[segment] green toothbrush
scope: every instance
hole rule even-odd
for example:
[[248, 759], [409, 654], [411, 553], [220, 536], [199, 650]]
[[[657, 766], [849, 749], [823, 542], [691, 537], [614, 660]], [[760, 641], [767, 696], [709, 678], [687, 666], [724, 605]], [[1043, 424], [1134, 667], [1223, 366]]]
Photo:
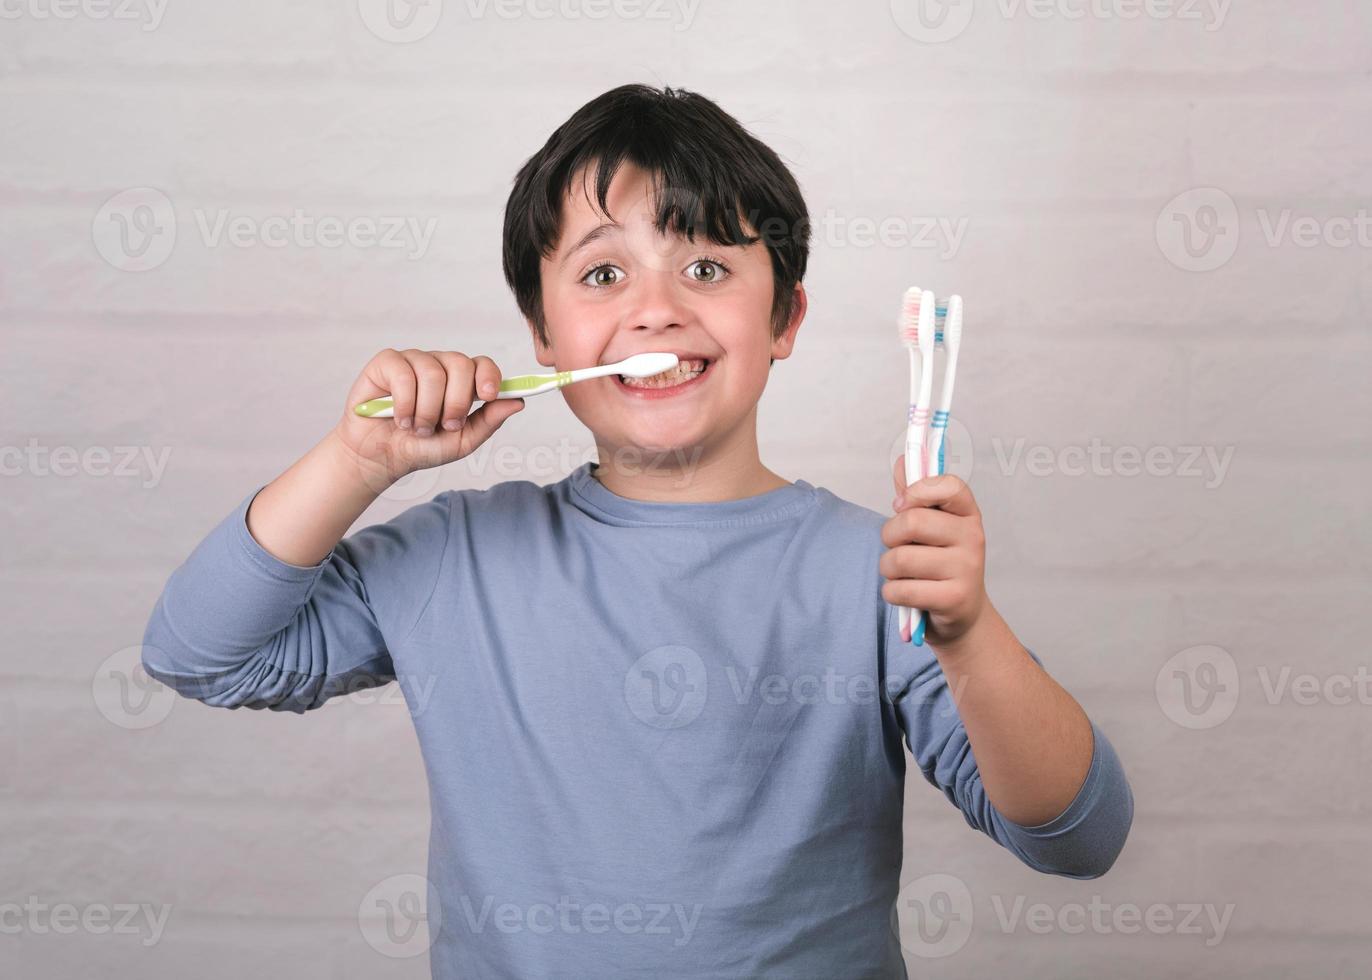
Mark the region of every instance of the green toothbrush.
[[[523, 398], [555, 390], [575, 382], [613, 374], [639, 378], [652, 376], [677, 366], [679, 359], [675, 353], [639, 353], [617, 363], [549, 374], [534, 374], [514, 376], [501, 381], [496, 399]], [[373, 418], [392, 418], [395, 412], [391, 395], [384, 395], [356, 405], [353, 411], [359, 416]]]

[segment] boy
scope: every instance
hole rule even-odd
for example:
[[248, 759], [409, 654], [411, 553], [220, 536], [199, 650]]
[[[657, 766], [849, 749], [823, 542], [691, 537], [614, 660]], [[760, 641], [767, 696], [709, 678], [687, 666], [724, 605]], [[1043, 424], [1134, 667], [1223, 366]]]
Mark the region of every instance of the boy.
[[[890, 519], [765, 468], [758, 456], [755, 413], [772, 363], [791, 354], [805, 310], [808, 216], [796, 181], [777, 157], [707, 98], [631, 84], [608, 92], [577, 111], [519, 171], [506, 209], [504, 267], [542, 364], [560, 370], [611, 363], [644, 351], [675, 351], [683, 365], [648, 383], [607, 376], [564, 388], [567, 404], [594, 435], [599, 457], [551, 486], [511, 480], [484, 491], [451, 491], [339, 540], [381, 490], [414, 469], [463, 458], [524, 405], [522, 400], [474, 401], [493, 397], [501, 372], [489, 358], [416, 350], [380, 352], [351, 387], [339, 426], [279, 478], [249, 494], [172, 575], [148, 625], [143, 663], [151, 676], [210, 705], [304, 711], [357, 687], [398, 680], [412, 711], [430, 784], [432, 823], [429, 869], [432, 974], [442, 978], [892, 978], [906, 976], [891, 920], [902, 860], [903, 735], [923, 773], [979, 828], [1039, 871], [1084, 879], [1105, 873], [1125, 843], [1133, 797], [1111, 744], [1018, 641], [984, 594], [982, 523], [970, 488], [951, 475], [904, 486], [896, 463], [896, 514]], [[892, 602], [929, 612], [926, 645], [901, 643]], [[348, 407], [390, 391], [397, 401], [395, 422], [356, 418]]]

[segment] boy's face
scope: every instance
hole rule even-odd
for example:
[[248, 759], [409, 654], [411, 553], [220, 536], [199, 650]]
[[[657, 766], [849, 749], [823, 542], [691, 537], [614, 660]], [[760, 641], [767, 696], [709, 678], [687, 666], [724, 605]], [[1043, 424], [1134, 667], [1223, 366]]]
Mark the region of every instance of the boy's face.
[[637, 353], [663, 351], [708, 361], [704, 374], [676, 388], [647, 391], [626, 386], [617, 376], [592, 379], [562, 389], [568, 404], [603, 449], [698, 450], [711, 454], [732, 447], [755, 446], [755, 409], [768, 377], [769, 359], [788, 357], [805, 310], [804, 290], [798, 286], [794, 313], [782, 338], [771, 339], [772, 271], [769, 253], [760, 241], [748, 246], [717, 246], [698, 232], [694, 243], [670, 229], [662, 236], [655, 230], [651, 180], [645, 172], [626, 162], [617, 172], [606, 197], [611, 220], [597, 209], [590, 180], [577, 179], [563, 203], [561, 236], [553, 253], [541, 261], [541, 287], [549, 346], [534, 341], [539, 364], [564, 370], [615, 363]]

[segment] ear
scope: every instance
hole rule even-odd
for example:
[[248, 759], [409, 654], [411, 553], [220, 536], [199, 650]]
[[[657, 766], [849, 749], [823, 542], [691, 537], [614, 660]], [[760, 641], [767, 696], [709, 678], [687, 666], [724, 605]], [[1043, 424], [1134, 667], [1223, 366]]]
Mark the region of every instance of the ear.
[[797, 283], [795, 287], [791, 312], [787, 326], [782, 334], [772, 342], [771, 355], [773, 359], [785, 359], [791, 354], [799, 328], [807, 312], [808, 300], [803, 284]]

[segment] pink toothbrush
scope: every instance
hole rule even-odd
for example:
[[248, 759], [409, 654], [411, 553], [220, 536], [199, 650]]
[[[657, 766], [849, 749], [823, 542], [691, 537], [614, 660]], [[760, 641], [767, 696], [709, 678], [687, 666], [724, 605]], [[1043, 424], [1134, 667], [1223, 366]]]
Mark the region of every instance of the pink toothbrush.
[[[929, 472], [925, 451], [925, 434], [930, 420], [935, 339], [936, 299], [931, 291], [911, 287], [905, 293], [898, 325], [901, 340], [910, 354], [910, 393], [905, 458], [906, 485], [916, 483]], [[900, 633], [904, 641], [922, 645], [926, 621], [922, 611], [899, 606]]]

